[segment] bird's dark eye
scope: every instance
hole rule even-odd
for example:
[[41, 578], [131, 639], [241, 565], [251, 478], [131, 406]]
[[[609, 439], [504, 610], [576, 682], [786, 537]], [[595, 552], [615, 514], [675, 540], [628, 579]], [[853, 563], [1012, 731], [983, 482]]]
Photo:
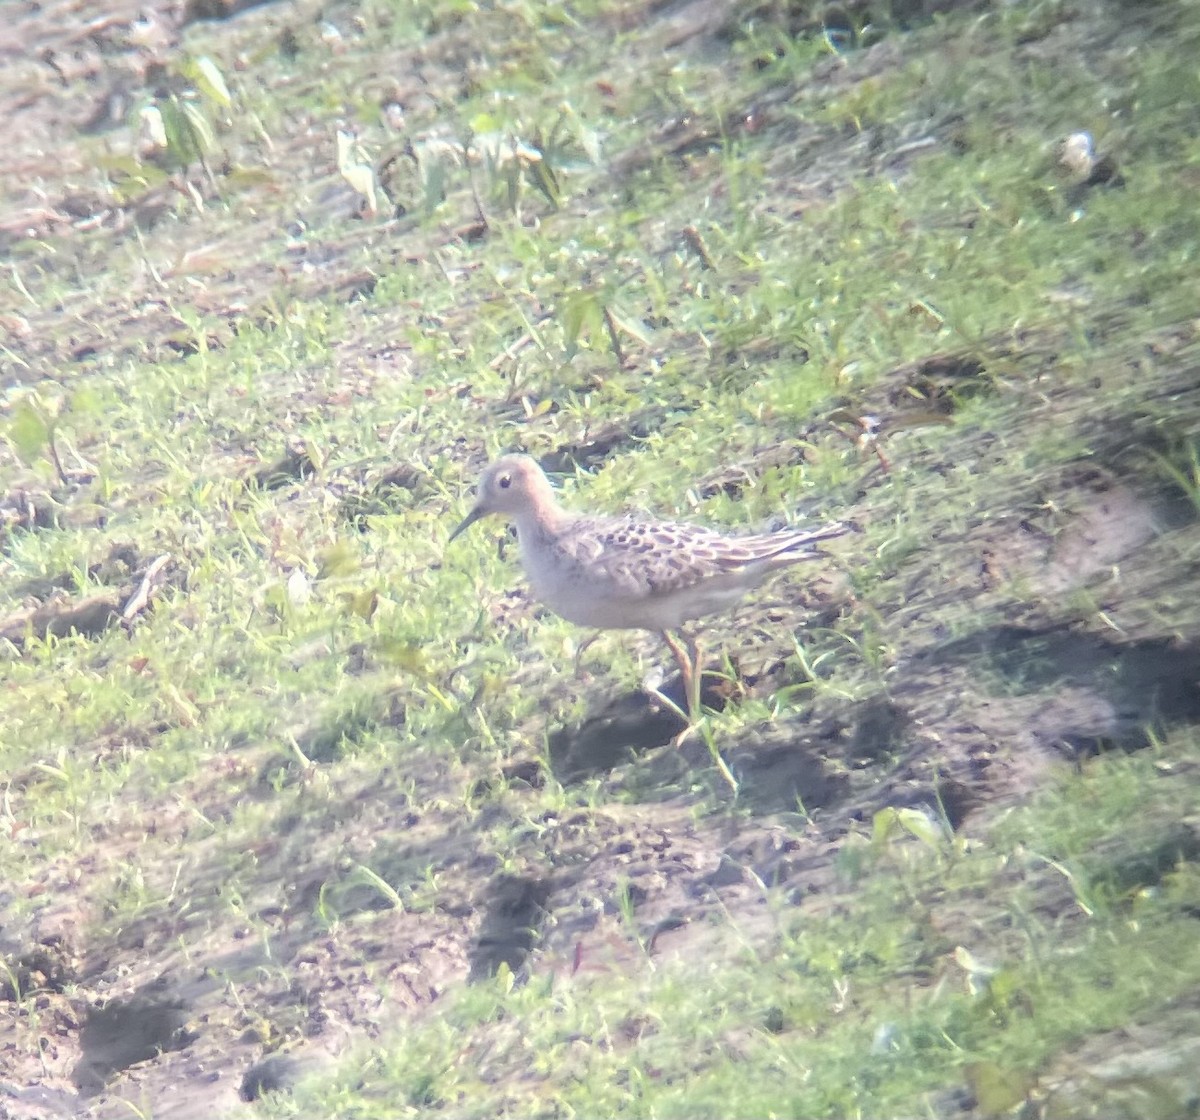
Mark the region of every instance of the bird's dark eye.
[[512, 480], [510, 475], [504, 474], [497, 479], [498, 485], [501, 489], [508, 489], [511, 485]]

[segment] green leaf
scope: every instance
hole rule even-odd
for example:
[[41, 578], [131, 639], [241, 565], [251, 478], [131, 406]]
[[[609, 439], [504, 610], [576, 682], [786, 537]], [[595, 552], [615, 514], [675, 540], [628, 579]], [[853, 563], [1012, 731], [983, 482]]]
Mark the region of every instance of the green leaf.
[[340, 540], [321, 552], [319, 559], [318, 579], [324, 579], [351, 575], [359, 571], [360, 563], [357, 551], [345, 540]]
[[188, 99], [180, 99], [183, 116], [191, 133], [192, 141], [198, 152], [198, 157], [203, 155], [212, 148], [215, 142], [215, 136], [211, 122], [201, 106], [195, 101]]
[[904, 808], [895, 810], [898, 822], [902, 828], [919, 840], [931, 847], [940, 848], [947, 840], [944, 830], [938, 821], [919, 809]]
[[102, 396], [91, 386], [85, 385], [75, 389], [70, 396], [64, 411], [81, 416], [95, 416], [101, 414], [104, 408], [104, 402]]
[[165, 102], [158, 106], [169, 151], [176, 162], [185, 167], [201, 159], [207, 151], [213, 140], [211, 127], [203, 113], [195, 103], [184, 100], [173, 95]]
[[7, 435], [17, 454], [27, 465], [31, 465], [45, 450], [49, 444], [51, 436], [50, 426], [43, 411], [34, 404], [28, 397], [16, 404], [9, 422]]
[[187, 68], [189, 75], [195, 83], [199, 92], [210, 100], [225, 108], [232, 107], [232, 99], [221, 72], [214, 62], [207, 56], [201, 56], [194, 59]]
[[381, 660], [396, 668], [410, 673], [424, 681], [430, 674], [428, 660], [424, 650], [417, 644], [392, 638], [387, 638], [380, 641], [376, 648]]
[[966, 1066], [964, 1071], [979, 1113], [986, 1116], [999, 1116], [1008, 1113], [1025, 1101], [1037, 1080], [1029, 1073], [1003, 1067], [993, 1062], [976, 1062]]
[[561, 200], [561, 192], [557, 179], [552, 169], [546, 160], [540, 158], [535, 161], [526, 161], [524, 165], [530, 178], [555, 210], [559, 209]]
[[634, 321], [621, 314], [610, 306], [607, 311], [611, 321], [616, 329], [630, 336], [643, 345], [649, 347], [652, 340], [641, 324]]
[[469, 131], [476, 136], [500, 131], [501, 127], [496, 118], [486, 113], [479, 113], [468, 122]]
[[376, 888], [383, 897], [388, 900], [395, 909], [403, 911], [404, 905], [403, 900], [394, 887], [373, 870], [363, 864], [356, 864], [355, 869], [355, 879], [359, 882], [367, 883]]
[[873, 824], [872, 844], [877, 847], [885, 843], [899, 831], [905, 831], [932, 848], [942, 848], [948, 839], [940, 823], [919, 809], [889, 807], [879, 811], [874, 815]]
[[379, 606], [379, 592], [373, 588], [368, 588], [345, 596], [344, 600], [350, 613], [366, 621], [370, 621]]
[[577, 344], [584, 333], [595, 333], [603, 327], [603, 309], [596, 293], [587, 291], [576, 291], [567, 298], [562, 310], [563, 328], [568, 360], [577, 352]]
[[511, 968], [507, 961], [501, 961], [496, 970], [495, 976], [497, 984], [501, 991], [505, 994], [509, 994], [514, 988], [515, 978]]

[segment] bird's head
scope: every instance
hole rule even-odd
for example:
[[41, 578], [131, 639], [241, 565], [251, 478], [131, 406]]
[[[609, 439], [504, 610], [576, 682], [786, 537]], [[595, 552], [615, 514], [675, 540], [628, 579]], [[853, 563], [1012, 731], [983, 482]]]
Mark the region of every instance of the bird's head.
[[478, 520], [492, 514], [503, 514], [510, 518], [517, 518], [525, 513], [553, 509], [556, 503], [548, 480], [535, 460], [527, 455], [509, 455], [496, 460], [485, 469], [478, 484], [476, 502], [473, 508], [452, 533], [449, 539], [453, 540]]

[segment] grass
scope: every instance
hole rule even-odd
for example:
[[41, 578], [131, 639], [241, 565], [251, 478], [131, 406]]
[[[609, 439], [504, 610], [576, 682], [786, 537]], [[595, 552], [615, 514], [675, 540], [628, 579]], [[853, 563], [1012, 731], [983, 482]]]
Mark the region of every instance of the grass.
[[[59, 1012], [13, 981], [38, 929], [66, 929], [71, 954], [123, 961], [119, 983], [79, 964], [64, 999], [121, 999], [185, 965], [213, 980], [194, 1005], [204, 1046], [246, 1062], [320, 1033], [328, 1002], [346, 1053], [255, 1109], [269, 1115], [900, 1115], [1098, 1108], [1119, 1086], [1071, 1083], [1065, 1058], [1085, 1042], [1151, 1021], [1197, 990], [1195, 850], [1159, 821], [1190, 820], [1196, 758], [1193, 715], [1148, 728], [1146, 750], [1102, 755], [1065, 774], [1025, 739], [1020, 708], [999, 743], [970, 739], [989, 706], [1027, 697], [982, 655], [958, 676], [929, 668], [952, 641], [1012, 625], [1194, 645], [1195, 604], [1166, 599], [1128, 557], [1118, 575], [1059, 594], [1038, 581], [1091, 491], [1071, 481], [1084, 469], [1137, 486], [1159, 510], [1188, 507], [1154, 544], [1165, 583], [1194, 585], [1197, 433], [1191, 288], [1200, 222], [1188, 205], [1199, 151], [1185, 112], [1199, 28], [1187, 5], [1165, 5], [1143, 29], [1102, 11], [1029, 1], [890, 30], [879, 48], [835, 54], [820, 36], [787, 34], [769, 18], [731, 31], [713, 50], [663, 50], [607, 7], [370, 5], [330, 59], [305, 25], [299, 61], [264, 46], [264, 25], [234, 21], [190, 28], [185, 48], [233, 73], [238, 52], [255, 51], [217, 138], [232, 174], [201, 212], [184, 193], [133, 238], [105, 227], [17, 241], [9, 293], [25, 322], [0, 415], [7, 526], [0, 531], [0, 621], [48, 598], [119, 591], [156, 555], [171, 557], [151, 611], [90, 637], [12, 632], [0, 702], [0, 871], [11, 1006], [29, 1057]], [[800, 612], [808, 575], [783, 579], [735, 621], [712, 624], [717, 660], [757, 681], [746, 698], [705, 719], [709, 745], [683, 757], [654, 750], [578, 783], [555, 772], [550, 744], [632, 690], [660, 651], [641, 635], [606, 635], [567, 673], [582, 633], [512, 594], [514, 551], [494, 529], [443, 547], [481, 460], [508, 448], [577, 458], [562, 480], [567, 503], [681, 516], [748, 532], [806, 517], [853, 517], [861, 531], [833, 548], [843, 587]], [[535, 183], [447, 165], [442, 202], [412, 182], [399, 218], [354, 220], [355, 193], [331, 173], [333, 125], [352, 121], [381, 160], [404, 144], [378, 120], [391, 95], [407, 103], [409, 132], [487, 123], [536, 145], [569, 106], [555, 207]], [[550, 884], [532, 955], [515, 969], [465, 983], [504, 876]], [[874, 835], [873, 819], [917, 790], [932, 813], [948, 773], [996, 795], [958, 835]], [[1052, 141], [1083, 126], [1117, 159], [1123, 183], [1076, 192], [1053, 164]], [[937, 405], [954, 421], [904, 430], [883, 443], [891, 471], [825, 422], [834, 409], [893, 420]], [[839, 797], [800, 787], [782, 815], [753, 783], [773, 748], [812, 758]], [[12, 426], [30, 392], [55, 420], [54, 441], [23, 446]], [[437, 96], [376, 89], [381, 74], [410, 73], [419, 53]], [[913, 365], [948, 355], [979, 368], [934, 388]], [[1162, 1116], [1189, 1091], [1179, 1070], [1149, 1081]], [[1041, 768], [1019, 796], [986, 768]], [[474, 183], [488, 222], [481, 241], [452, 235], [475, 216]], [[871, 702], [904, 711], [899, 731], [869, 723]], [[52, 513], [46, 523], [21, 520], [20, 491]], [[789, 842], [809, 857], [808, 871], [778, 856]], [[330, 139], [316, 157], [304, 129]]]
[[[1109, 893], [1085, 865], [1113, 819], [1170, 817], [1182, 810], [1189, 794], [1165, 776], [1173, 766], [1196, 764], [1195, 740], [1180, 740], [1131, 758], [1111, 758], [1083, 776], [1066, 777], [1003, 822], [993, 843], [940, 846], [891, 842], [869, 848], [852, 897], [831, 912], [794, 910], [768, 890], [756, 914], [728, 917], [690, 940], [708, 950], [598, 962], [573, 975], [559, 967], [535, 968], [526, 985], [513, 987], [510, 975], [463, 993], [417, 1028], [346, 1060], [341, 1076], [275, 1103], [274, 1115], [305, 1115], [317, 1111], [365, 1117], [428, 1106], [458, 1115], [568, 1115], [579, 1112], [625, 1115], [907, 1115], [932, 1106], [968, 1070], [996, 1069], [1004, 1085], [1051, 1100], [1055, 1084], [1038, 1084], [1046, 1060], [1093, 1033], [1147, 1019], [1173, 993], [1195, 989], [1200, 962], [1188, 931], [1200, 884], [1190, 863], [1179, 864], [1151, 889]], [[1056, 867], [1078, 863], [1071, 881], [1041, 874], [1053, 857]], [[1070, 885], [1078, 904], [1063, 908], [1057, 898]]]

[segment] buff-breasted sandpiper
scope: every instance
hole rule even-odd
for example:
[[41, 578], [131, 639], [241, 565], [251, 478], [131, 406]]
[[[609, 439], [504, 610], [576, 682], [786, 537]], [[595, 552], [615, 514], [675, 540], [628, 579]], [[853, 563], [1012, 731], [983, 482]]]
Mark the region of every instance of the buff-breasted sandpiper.
[[479, 481], [475, 506], [451, 534], [450, 541], [487, 514], [500, 514], [515, 522], [523, 566], [535, 597], [559, 616], [582, 626], [604, 629], [645, 629], [660, 633], [679, 665], [691, 720], [696, 720], [699, 704], [700, 653], [696, 639], [682, 630], [685, 623], [731, 608], [775, 570], [823, 555], [811, 545], [846, 533], [848, 526], [834, 522], [815, 529], [783, 531], [745, 536], [727, 536], [702, 526], [686, 523], [580, 514], [563, 509], [538, 462], [526, 455], [506, 455], [488, 466]]

